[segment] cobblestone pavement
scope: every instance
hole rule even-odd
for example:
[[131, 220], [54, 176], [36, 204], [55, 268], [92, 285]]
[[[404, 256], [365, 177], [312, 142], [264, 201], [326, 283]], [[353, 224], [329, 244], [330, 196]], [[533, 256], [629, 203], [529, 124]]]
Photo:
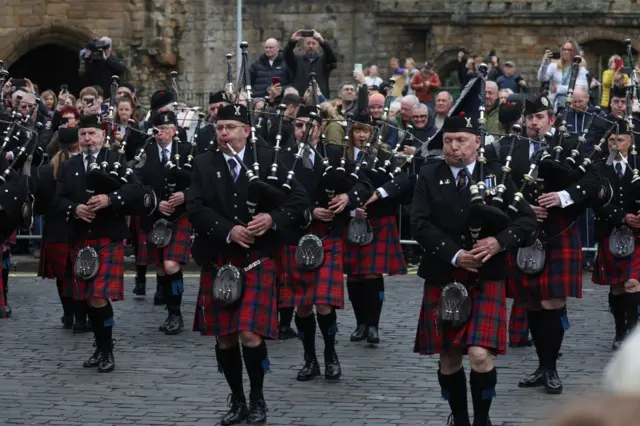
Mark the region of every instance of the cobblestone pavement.
[[[116, 370], [108, 375], [81, 368], [82, 363], [92, 352], [92, 334], [74, 335], [60, 326], [60, 309], [53, 281], [41, 281], [29, 274], [18, 274], [10, 280], [10, 299], [15, 317], [0, 322], [0, 424], [101, 425], [149, 424], [158, 425], [214, 425], [226, 410], [227, 389], [222, 375], [218, 373], [213, 353], [214, 340], [189, 331], [176, 336], [165, 336], [156, 329], [166, 316], [162, 307], [153, 307], [150, 295], [143, 301], [131, 297], [133, 278], [127, 277], [127, 300], [115, 303]], [[300, 344], [294, 340], [268, 342], [272, 371], [266, 378], [266, 395], [270, 425], [444, 425], [449, 411], [446, 402], [441, 399], [436, 374], [437, 359], [413, 355], [412, 350], [421, 296], [421, 281], [414, 275], [387, 280], [387, 291], [382, 321], [382, 343], [376, 348], [349, 342], [348, 337], [354, 326], [351, 308], [339, 313], [338, 351], [343, 369], [341, 382], [331, 384], [319, 379], [304, 383], [294, 380], [302, 357]], [[558, 362], [566, 393], [552, 397], [538, 390], [520, 389], [516, 385], [520, 377], [537, 367], [532, 348], [515, 349], [497, 360], [499, 383], [492, 411], [493, 425], [504, 426], [544, 424], [543, 420], [562, 403], [598, 390], [603, 368], [611, 355], [612, 321], [606, 307], [606, 290], [593, 285], [585, 278], [584, 299], [570, 301], [571, 328], [563, 346], [564, 357]], [[188, 274], [184, 304], [186, 329], [191, 329], [198, 276]]]

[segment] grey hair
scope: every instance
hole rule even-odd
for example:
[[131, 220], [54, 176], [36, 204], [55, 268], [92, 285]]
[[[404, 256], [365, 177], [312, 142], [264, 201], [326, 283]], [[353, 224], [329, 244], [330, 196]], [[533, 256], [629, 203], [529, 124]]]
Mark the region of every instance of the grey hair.
[[418, 110], [423, 110], [427, 111], [428, 114], [429, 110], [428, 106], [422, 103], [417, 103], [419, 104], [414, 105], [412, 109], [412, 112]]
[[390, 104], [390, 105], [389, 109], [391, 110], [396, 109], [400, 109], [401, 107], [401, 101], [395, 100]]
[[441, 94], [446, 94], [447, 97], [449, 102], [453, 104], [454, 100], [452, 94], [447, 91], [440, 91], [436, 96], [436, 97]]
[[414, 105], [419, 104], [420, 101], [419, 100], [415, 95], [408, 95], [404, 97], [403, 97], [401, 101], [401, 103], [407, 102], [408, 101]]
[[493, 86], [495, 89], [497, 93], [499, 91], [497, 83], [495, 81], [487, 80], [484, 87]]

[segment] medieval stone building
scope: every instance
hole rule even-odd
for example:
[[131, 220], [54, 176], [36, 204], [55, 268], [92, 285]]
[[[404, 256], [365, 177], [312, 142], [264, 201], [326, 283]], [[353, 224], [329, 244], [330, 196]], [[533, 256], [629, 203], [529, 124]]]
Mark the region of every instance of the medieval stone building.
[[[513, 60], [524, 77], [533, 81], [545, 47], [557, 50], [564, 39], [573, 38], [585, 49], [589, 68], [598, 77], [610, 53], [624, 53], [624, 38], [632, 38], [634, 45], [640, 45], [640, 28], [636, 0], [354, 0], [305, 2], [296, 0], [243, 0], [243, 38], [249, 42], [252, 61], [261, 52], [263, 40], [269, 37], [287, 41], [293, 31], [302, 28], [315, 28], [334, 46], [340, 60], [339, 68], [332, 74], [332, 89], [351, 77], [354, 63], [380, 64], [383, 76], [387, 76], [388, 58], [413, 56], [417, 61], [432, 60], [445, 81], [456, 67], [456, 53], [463, 47], [475, 54], [486, 55], [493, 48], [502, 60]], [[28, 74], [43, 88], [58, 89], [60, 84], [67, 83], [76, 90], [68, 76], [76, 74], [79, 52], [91, 38], [107, 35], [113, 39], [116, 54], [128, 63], [127, 78], [140, 88], [140, 100], [145, 104], [152, 90], [167, 87], [170, 71], [179, 71], [179, 86], [188, 100], [201, 103], [208, 91], [222, 88], [226, 71], [225, 54], [236, 50], [236, 1], [210, 0], [1, 0], [4, 12], [0, 18], [0, 58], [14, 75]]]

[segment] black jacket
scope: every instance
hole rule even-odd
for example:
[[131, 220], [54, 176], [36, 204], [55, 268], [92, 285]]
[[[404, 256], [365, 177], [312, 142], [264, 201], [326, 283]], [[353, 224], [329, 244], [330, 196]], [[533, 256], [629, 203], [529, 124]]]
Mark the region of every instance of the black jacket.
[[[424, 165], [419, 174], [411, 207], [411, 227], [414, 238], [425, 250], [418, 272], [419, 276], [425, 279], [425, 283], [443, 285], [452, 282], [456, 268], [450, 262], [460, 249], [470, 250], [472, 240], [469, 229], [468, 219], [470, 207], [470, 197], [468, 187], [459, 192], [450, 166], [442, 160], [433, 160]], [[507, 274], [507, 251], [524, 246], [527, 239], [536, 232], [537, 224], [533, 210], [527, 203], [521, 203], [520, 208], [507, 228], [494, 237], [501, 243], [503, 250], [488, 261], [479, 271], [479, 279], [492, 280], [503, 280]], [[517, 189], [511, 180], [507, 178], [505, 202], [510, 204]], [[500, 175], [500, 163], [492, 162], [485, 166], [485, 172]], [[474, 181], [478, 179], [479, 168], [477, 162], [473, 172]]]
[[113, 75], [117, 75], [121, 77], [126, 68], [125, 62], [113, 54], [105, 60], [95, 60], [83, 59], [84, 71], [81, 65], [80, 74], [84, 73], [84, 77], [87, 86], [97, 85], [101, 87], [103, 91], [105, 100], [110, 97], [111, 83], [111, 79]]
[[291, 84], [291, 73], [284, 59], [282, 52], [280, 52], [274, 61], [272, 66], [264, 54], [254, 61], [250, 67], [250, 73], [251, 85], [253, 92], [252, 94], [254, 98], [260, 98], [268, 96], [267, 88], [272, 85], [272, 77], [280, 77], [280, 85], [284, 88]]
[[56, 181], [53, 175], [53, 167], [50, 163], [42, 166], [37, 169], [36, 189], [35, 193], [34, 214], [44, 216], [44, 222], [42, 234], [42, 239], [44, 242], [65, 243], [69, 243], [70, 237], [69, 231], [70, 225], [64, 216], [58, 215], [54, 207], [56, 191]]
[[[143, 188], [134, 176], [130, 183], [125, 184], [120, 188], [108, 194], [111, 205], [99, 211], [93, 221], [89, 223], [75, 217], [75, 212], [78, 205], [86, 203], [90, 198], [86, 190], [87, 184], [87, 174], [82, 154], [79, 154], [62, 163], [59, 171], [54, 204], [55, 214], [63, 218], [70, 223], [70, 241], [80, 241], [84, 239], [95, 239], [107, 237], [114, 241], [129, 238], [129, 231], [124, 217], [130, 214], [138, 201], [144, 197]], [[109, 162], [116, 161], [118, 154], [114, 151], [107, 151], [103, 148], [98, 155], [96, 161], [100, 164], [107, 154]], [[125, 164], [121, 163], [125, 169]]]
[[592, 166], [602, 176], [608, 179], [613, 189], [613, 197], [611, 201], [607, 206], [603, 206], [599, 202], [594, 203], [593, 207], [595, 218], [595, 239], [601, 244], [606, 237], [613, 231], [613, 229], [622, 225], [626, 214], [637, 214], [639, 204], [633, 199], [631, 190], [632, 186], [631, 180], [633, 176], [631, 168], [627, 165], [622, 179], [619, 178], [614, 165], [606, 165], [606, 161], [599, 161]]
[[316, 80], [323, 95], [326, 97], [330, 97], [329, 79], [331, 71], [335, 69], [337, 65], [337, 58], [332, 48], [326, 41], [320, 44], [323, 52], [317, 56], [310, 57], [304, 54], [295, 54], [294, 52], [297, 42], [290, 40], [287, 45], [284, 52], [284, 58], [293, 76], [292, 86], [297, 89], [300, 96], [303, 96], [308, 87], [310, 82], [309, 75], [312, 71], [316, 73]]
[[[248, 250], [233, 242], [227, 244], [227, 238], [234, 226], [251, 222], [247, 207], [248, 180], [243, 170], [235, 183], [232, 179], [229, 169], [222, 152], [218, 149], [208, 151], [197, 156], [194, 162], [190, 189], [187, 195], [187, 213], [195, 234], [195, 238], [192, 247], [192, 255], [198, 265], [213, 264], [221, 256], [228, 260], [228, 256], [242, 257], [255, 252], [275, 258], [284, 243], [283, 239], [296, 218], [302, 215], [308, 204], [307, 195], [303, 188], [295, 181], [285, 204], [270, 212], [276, 230], [270, 230], [261, 236], [256, 238], [254, 243]], [[258, 143], [258, 160], [260, 167], [260, 180], [265, 181], [272, 163], [274, 150], [264, 144]], [[243, 162], [250, 168], [253, 162], [253, 150], [248, 144], [244, 153]], [[279, 181], [283, 183], [286, 178], [285, 168], [281, 165], [278, 172]]]

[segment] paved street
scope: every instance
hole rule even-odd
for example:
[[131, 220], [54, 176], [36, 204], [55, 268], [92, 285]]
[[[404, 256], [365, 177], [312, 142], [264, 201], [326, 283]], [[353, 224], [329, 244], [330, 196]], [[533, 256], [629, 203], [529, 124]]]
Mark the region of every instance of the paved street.
[[[14, 313], [13, 318], [0, 321], [0, 424], [100, 425], [214, 425], [226, 410], [227, 387], [217, 369], [213, 354], [214, 340], [189, 331], [170, 337], [159, 332], [156, 327], [165, 317], [164, 308], [153, 306], [151, 297], [141, 301], [130, 297], [134, 279], [128, 274], [126, 301], [115, 303], [116, 370], [108, 375], [81, 368], [82, 363], [92, 352], [92, 334], [74, 335], [60, 326], [60, 309], [54, 282], [37, 280], [33, 275], [23, 273], [11, 278], [9, 296]], [[386, 425], [444, 425], [449, 411], [447, 404], [441, 398], [436, 376], [436, 359], [413, 355], [412, 349], [421, 295], [421, 283], [415, 275], [388, 280], [382, 323], [382, 344], [375, 348], [349, 342], [348, 337], [354, 326], [350, 304], [339, 316], [338, 351], [344, 372], [340, 383], [330, 384], [321, 379], [303, 383], [294, 380], [303, 355], [301, 345], [295, 340], [268, 342], [272, 371], [266, 378], [266, 399], [269, 409], [269, 425]], [[518, 349], [497, 360], [499, 385], [492, 412], [493, 426], [536, 425], [561, 403], [598, 390], [602, 370], [610, 356], [612, 321], [606, 307], [606, 290], [586, 282], [583, 300], [570, 302], [571, 328], [565, 341], [559, 367], [565, 386], [564, 395], [552, 397], [539, 391], [516, 388], [520, 376], [536, 368], [533, 349]], [[184, 307], [186, 328], [191, 329], [198, 277], [189, 273], [185, 287]]]

